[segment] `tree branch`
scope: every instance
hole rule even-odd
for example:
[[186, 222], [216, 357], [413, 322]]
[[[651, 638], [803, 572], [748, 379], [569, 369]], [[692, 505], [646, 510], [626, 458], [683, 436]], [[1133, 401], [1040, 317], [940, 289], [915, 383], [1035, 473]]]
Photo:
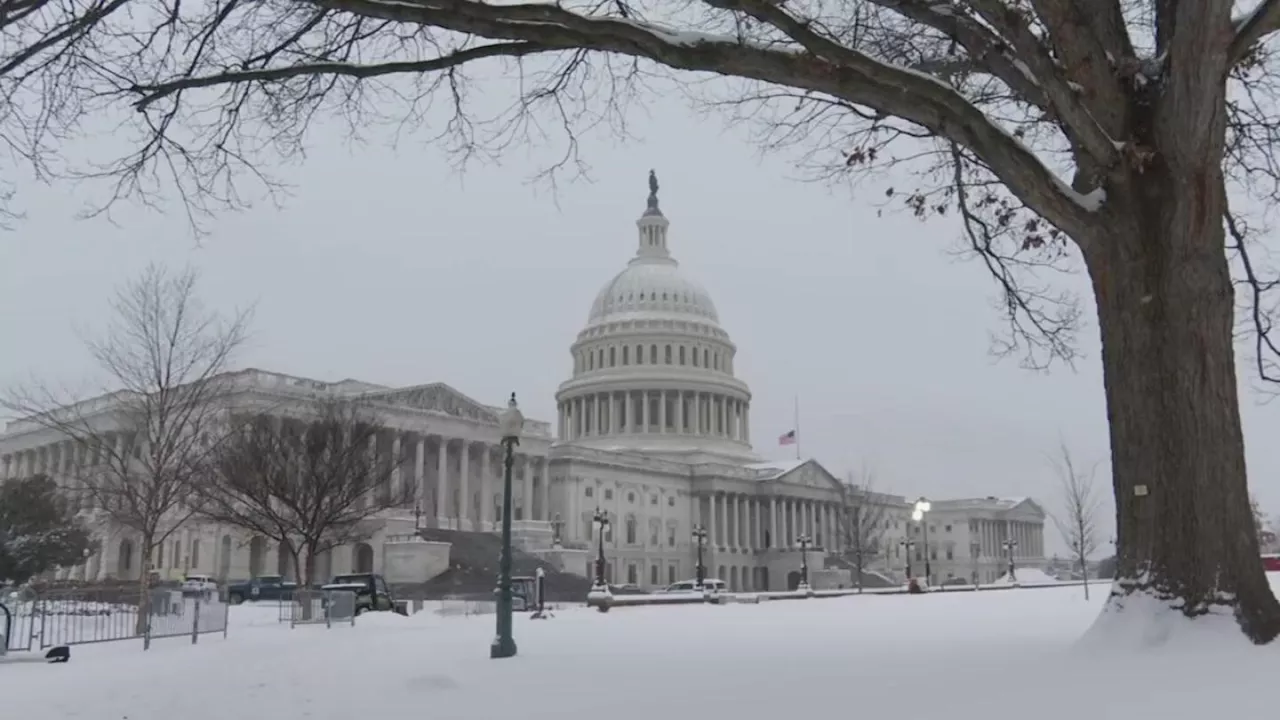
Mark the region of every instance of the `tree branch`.
[[1252, 13], [1233, 21], [1235, 34], [1231, 41], [1228, 53], [1229, 68], [1240, 62], [1250, 53], [1254, 46], [1270, 34], [1280, 30], [1280, 0], [1263, 0]]
[[537, 53], [564, 49], [533, 42], [498, 43], [460, 50], [428, 60], [410, 61], [363, 65], [341, 62], [325, 62], [307, 63], [283, 67], [246, 70], [230, 70], [219, 74], [180, 78], [152, 85], [132, 85], [127, 92], [143, 96], [133, 104], [137, 110], [144, 110], [157, 101], [183, 90], [239, 83], [279, 81], [301, 76], [318, 75], [338, 75], [361, 79], [366, 79], [385, 75], [426, 73], [460, 66], [474, 60], [496, 57], [522, 57]]

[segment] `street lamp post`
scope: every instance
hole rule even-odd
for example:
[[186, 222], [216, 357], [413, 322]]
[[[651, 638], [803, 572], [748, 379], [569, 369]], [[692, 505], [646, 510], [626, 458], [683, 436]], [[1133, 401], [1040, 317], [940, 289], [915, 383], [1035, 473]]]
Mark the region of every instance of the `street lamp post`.
[[809, 591], [808, 575], [807, 554], [808, 548], [812, 545], [813, 541], [811, 537], [806, 534], [802, 534], [796, 539], [796, 543], [800, 546], [802, 560], [800, 581], [797, 590], [804, 591]]
[[908, 583], [912, 576], [911, 553], [916, 544], [914, 540], [904, 538], [899, 541], [899, 545], [904, 549], [906, 561], [905, 568], [905, 572]]
[[597, 507], [593, 516], [593, 521], [597, 534], [598, 548], [595, 571], [595, 582], [590, 592], [607, 592], [607, 584], [605, 576], [606, 564], [604, 552], [604, 536], [607, 529], [610, 525], [610, 521], [607, 512]]
[[915, 503], [913, 507], [912, 519], [923, 526], [924, 561], [925, 563], [925, 582], [926, 586], [931, 585], [931, 571], [930, 548], [928, 537], [929, 528], [926, 515], [931, 511], [931, 504], [923, 495]]
[[497, 634], [491, 645], [491, 659], [514, 657], [518, 651], [513, 636], [513, 610], [511, 574], [512, 568], [511, 518], [512, 506], [512, 473], [515, 446], [519, 445], [523, 422], [523, 416], [518, 407], [515, 394], [511, 394], [507, 409], [503, 411], [499, 419], [499, 426], [504, 454], [504, 473], [499, 592], [497, 611]]
[[1016, 583], [1015, 563], [1014, 552], [1018, 545], [1017, 539], [1005, 539], [1002, 544], [1008, 555], [1008, 572], [1010, 581]]
[[704, 548], [707, 541], [708, 534], [705, 528], [700, 525], [693, 527], [691, 535], [697, 549], [696, 580], [696, 587], [702, 589], [704, 585], [705, 575], [705, 569], [703, 557]]

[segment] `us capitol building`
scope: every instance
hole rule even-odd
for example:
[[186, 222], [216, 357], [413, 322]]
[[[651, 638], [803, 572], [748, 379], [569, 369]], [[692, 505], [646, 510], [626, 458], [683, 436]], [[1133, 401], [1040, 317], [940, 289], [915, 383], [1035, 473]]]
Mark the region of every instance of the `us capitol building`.
[[[514, 469], [513, 533], [518, 544], [571, 572], [591, 576], [597, 538], [592, 518], [598, 508], [609, 515], [604, 541], [610, 581], [655, 588], [693, 577], [696, 563], [695, 525], [707, 529], [704, 559], [708, 574], [739, 590], [780, 590], [797, 583], [802, 534], [812, 538], [809, 560], [814, 587], [849, 583], [848, 570], [822, 570], [825, 551], [838, 551], [848, 489], [817, 461], [766, 462], [751, 449], [749, 386], [733, 374], [737, 351], [706, 289], [683, 273], [669, 248], [670, 223], [659, 207], [657, 180], [651, 172], [646, 209], [637, 221], [635, 257], [597, 293], [584, 326], [571, 346], [572, 374], [558, 389], [555, 433], [548, 422], [526, 419]], [[352, 380], [330, 383], [252, 369], [231, 373], [237, 407], [280, 408], [322, 394], [357, 398], [377, 413], [388, 432], [376, 442], [379, 452], [406, 459], [391, 481], [415, 487], [416, 507], [385, 512], [380, 528], [365, 542], [334, 549], [316, 560], [317, 574], [379, 570], [393, 582], [423, 581], [447, 569], [449, 543], [424, 541], [414, 533], [421, 526], [490, 533], [499, 527], [502, 485], [497, 407], [483, 404], [442, 383], [393, 388]], [[938, 569], [954, 563], [954, 575], [993, 580], [1003, 566], [1000, 544], [1006, 534], [1022, 536], [1025, 560], [1043, 559], [1043, 511], [1031, 501], [996, 501], [966, 501], [965, 517], [955, 519], [957, 538], [946, 538], [939, 527], [930, 546]], [[266, 540], [233, 528], [189, 522], [171, 536], [151, 559], [163, 578], [198, 572], [224, 579], [288, 572], [288, 557]], [[10, 423], [0, 441], [0, 477], [42, 472], [73, 486], [76, 465], [95, 462], [92, 454], [29, 419]], [[100, 545], [84, 565], [60, 573], [76, 579], [134, 578], [142, 565], [135, 537], [97, 517]], [[902, 574], [909, 508], [902, 496], [876, 495], [885, 505], [881, 563], [887, 575]], [[103, 427], [111, 428], [111, 395], [88, 401], [102, 417]], [[128, 430], [104, 431], [106, 442], [122, 442]]]

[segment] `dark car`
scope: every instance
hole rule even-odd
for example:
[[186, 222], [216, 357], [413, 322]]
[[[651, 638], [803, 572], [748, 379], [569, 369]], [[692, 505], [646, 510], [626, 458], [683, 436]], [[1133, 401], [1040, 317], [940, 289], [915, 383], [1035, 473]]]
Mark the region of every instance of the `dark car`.
[[232, 604], [239, 604], [246, 601], [271, 600], [290, 599], [297, 588], [297, 583], [287, 580], [280, 575], [273, 576], [259, 576], [247, 581], [231, 583], [227, 589], [228, 602]]
[[372, 573], [355, 573], [335, 576], [331, 582], [320, 587], [324, 591], [352, 591], [355, 596], [354, 614], [359, 615], [367, 611], [393, 611], [407, 616], [407, 609], [396, 601], [383, 577]]

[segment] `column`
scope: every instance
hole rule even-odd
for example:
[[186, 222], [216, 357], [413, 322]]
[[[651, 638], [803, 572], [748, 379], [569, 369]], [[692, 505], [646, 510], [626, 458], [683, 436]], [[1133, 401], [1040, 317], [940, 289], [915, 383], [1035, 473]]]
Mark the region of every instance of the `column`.
[[[553, 514], [550, 507], [550, 481], [546, 474], [547, 466], [546, 458], [540, 458], [535, 468], [538, 485], [539, 502], [541, 513], [537, 519], [543, 520], [549, 522], [553, 520]], [[609, 403], [612, 404], [612, 397]]]
[[650, 432], [651, 424], [649, 396], [648, 391], [641, 391], [640, 395], [642, 406], [642, 425], [641, 432], [646, 434]]
[[461, 443], [460, 473], [457, 485], [458, 489], [457, 516], [459, 529], [471, 529], [463, 523], [469, 519], [470, 491], [469, 473], [470, 469], [470, 441], [464, 438]]
[[764, 549], [763, 538], [764, 530], [762, 520], [762, 500], [757, 497], [752, 500], [752, 506], [754, 529], [752, 544], [752, 550]]
[[534, 495], [533, 482], [533, 456], [525, 455], [522, 469], [523, 485], [523, 512], [521, 516], [522, 520], [529, 520], [533, 519], [533, 499]]
[[708, 545], [714, 547], [719, 545], [718, 534], [717, 512], [718, 510], [718, 494], [711, 492], [709, 499], [709, 515], [708, 540]]
[[727, 493], [723, 496], [724, 532], [723, 545], [728, 548], [732, 548], [736, 547], [736, 521], [734, 515], [735, 496], [731, 494]]
[[603, 433], [604, 429], [604, 423], [601, 416], [600, 393], [592, 393], [593, 408], [592, 415], [592, 422], [593, 426], [592, 431], [592, 435], [599, 435]]
[[415, 506], [422, 512], [426, 512], [430, 509], [422, 506], [426, 498], [425, 475], [425, 459], [426, 443], [425, 436], [418, 434], [415, 446], [414, 473], [413, 482]]
[[667, 431], [667, 416], [666, 407], [667, 395], [665, 391], [659, 391], [658, 395], [659, 403], [658, 419], [659, 433], [664, 435]]
[[769, 496], [769, 525], [770, 543], [774, 548], [782, 547], [777, 529], [777, 500], [776, 496]]
[[[401, 464], [401, 456], [402, 448], [400, 431], [393, 428], [389, 462], [392, 464], [389, 481], [389, 488], [390, 497], [393, 501], [398, 498], [403, 491], [403, 474]], [[401, 504], [396, 501], [396, 505]]]
[[493, 481], [493, 470], [491, 466], [491, 447], [485, 444], [481, 444], [480, 496], [480, 511], [479, 518], [482, 530], [488, 530], [494, 520]]
[[744, 496], [740, 496], [740, 516], [742, 521], [741, 546], [744, 549], [750, 549], [751, 545], [750, 530], [751, 530], [750, 513], [750, 506], [751, 498]]
[[437, 460], [437, 470], [435, 504], [437, 522], [447, 526], [450, 505], [449, 500], [450, 496], [447, 472], [448, 468], [448, 439], [441, 436], [439, 440], [439, 452]]

